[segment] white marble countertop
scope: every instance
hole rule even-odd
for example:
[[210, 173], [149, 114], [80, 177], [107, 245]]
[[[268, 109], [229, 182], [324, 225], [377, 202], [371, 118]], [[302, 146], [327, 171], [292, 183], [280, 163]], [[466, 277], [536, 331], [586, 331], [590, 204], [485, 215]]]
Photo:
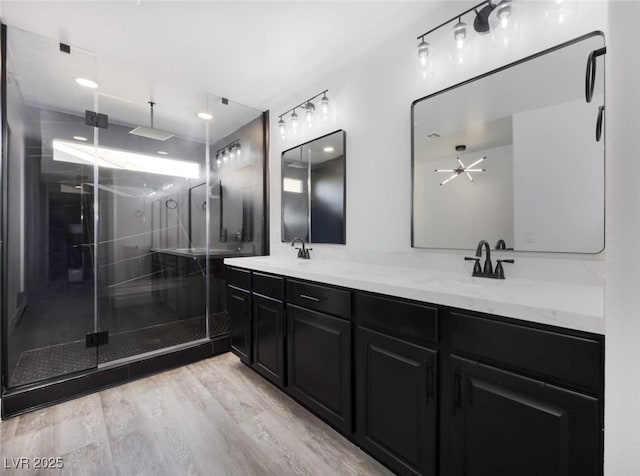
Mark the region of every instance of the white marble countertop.
[[500, 280], [474, 277], [458, 274], [415, 268], [364, 263], [321, 260], [306, 260], [277, 256], [226, 258], [223, 262], [228, 265], [360, 290], [464, 309], [589, 332], [604, 334], [604, 291], [602, 286], [575, 284], [547, 281], [538, 281], [515, 278]]

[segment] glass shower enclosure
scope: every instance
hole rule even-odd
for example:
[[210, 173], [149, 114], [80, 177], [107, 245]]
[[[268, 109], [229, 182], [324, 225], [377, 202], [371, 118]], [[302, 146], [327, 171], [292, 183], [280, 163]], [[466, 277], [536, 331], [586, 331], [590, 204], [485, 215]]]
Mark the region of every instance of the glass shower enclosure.
[[[90, 52], [8, 26], [6, 37], [6, 139], [3, 175], [5, 235], [3, 266], [2, 372], [4, 389], [18, 388], [155, 355], [228, 334], [222, 258], [263, 253], [264, 246], [264, 118], [261, 112], [208, 93], [190, 94], [177, 85], [152, 97], [135, 83], [128, 88], [108, 74], [99, 74], [98, 58]], [[195, 115], [207, 111], [213, 118], [205, 120]]]

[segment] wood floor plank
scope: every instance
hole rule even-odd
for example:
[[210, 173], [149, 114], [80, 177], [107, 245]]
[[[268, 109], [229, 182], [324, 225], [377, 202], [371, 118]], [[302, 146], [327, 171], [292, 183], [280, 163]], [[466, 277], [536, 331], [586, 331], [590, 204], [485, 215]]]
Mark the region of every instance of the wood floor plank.
[[[390, 472], [283, 392], [248, 368], [231, 353], [219, 356], [102, 391], [91, 395], [0, 422], [0, 466], [4, 457], [62, 456], [64, 463], [63, 470], [46, 470], [40, 474], [150, 476], [201, 475], [205, 476], [320, 475], [390, 475]], [[0, 475], [39, 474], [0, 467]]]

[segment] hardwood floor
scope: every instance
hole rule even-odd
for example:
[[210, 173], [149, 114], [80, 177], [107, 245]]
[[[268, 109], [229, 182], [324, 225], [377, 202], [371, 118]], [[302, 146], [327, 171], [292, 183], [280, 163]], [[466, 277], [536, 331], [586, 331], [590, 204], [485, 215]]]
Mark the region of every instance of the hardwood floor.
[[[294, 401], [246, 367], [232, 353], [222, 355], [25, 415], [0, 422], [0, 474], [147, 475], [320, 475], [390, 475], [389, 471]], [[63, 457], [64, 469], [34, 471], [34, 457]], [[29, 458], [30, 470], [9, 468], [20, 456]]]

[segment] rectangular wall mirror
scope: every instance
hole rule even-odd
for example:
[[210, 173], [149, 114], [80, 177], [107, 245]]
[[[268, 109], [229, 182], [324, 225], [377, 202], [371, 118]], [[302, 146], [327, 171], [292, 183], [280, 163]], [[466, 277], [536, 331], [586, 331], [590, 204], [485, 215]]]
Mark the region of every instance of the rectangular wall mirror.
[[345, 185], [346, 167], [345, 131], [339, 130], [282, 152], [282, 242], [288, 242], [299, 236], [307, 242], [318, 243], [346, 244], [345, 216], [346, 215], [345, 200], [346, 189]]
[[585, 74], [589, 54], [604, 47], [604, 37], [598, 33], [593, 33], [416, 101], [412, 105], [412, 150], [413, 184], [412, 247], [424, 248], [474, 249], [481, 238], [495, 246], [504, 239], [505, 248], [526, 251], [581, 253], [598, 253], [604, 249], [604, 139], [596, 140], [596, 127], [604, 102], [604, 55], [596, 59], [593, 100], [588, 103], [585, 97]]

